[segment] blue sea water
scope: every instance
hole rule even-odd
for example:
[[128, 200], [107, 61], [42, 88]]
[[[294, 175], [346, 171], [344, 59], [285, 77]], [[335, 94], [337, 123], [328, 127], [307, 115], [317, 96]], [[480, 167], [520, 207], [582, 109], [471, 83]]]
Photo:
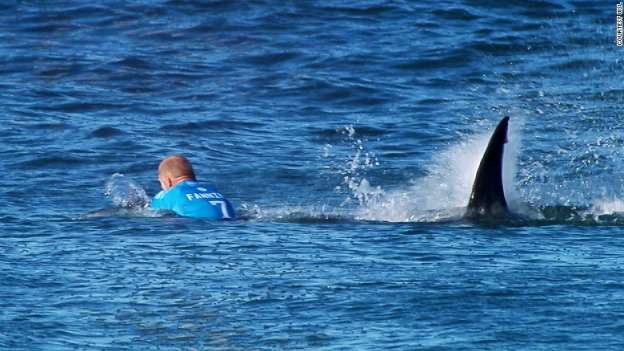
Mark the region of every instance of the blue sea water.
[[[10, 2], [0, 3], [0, 170], [0, 349], [13, 350], [415, 350], [621, 350], [624, 346], [624, 167], [622, 49], [615, 45], [616, 1], [553, 0], [509, 1], [174, 1]], [[234, 203], [241, 220], [221, 223], [159, 215], [142, 207], [160, 189], [155, 170], [163, 156], [182, 152], [193, 161], [199, 179], [213, 184]], [[505, 162], [505, 188], [511, 209], [523, 219], [475, 224], [461, 218], [477, 166], [490, 132], [504, 114], [512, 118]]]

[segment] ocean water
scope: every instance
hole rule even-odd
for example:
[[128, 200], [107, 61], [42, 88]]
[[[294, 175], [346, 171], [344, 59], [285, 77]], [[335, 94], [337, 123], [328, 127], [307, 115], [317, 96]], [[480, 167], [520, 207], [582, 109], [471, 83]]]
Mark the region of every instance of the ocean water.
[[[6, 2], [0, 4], [0, 147], [2, 176], [0, 198], [0, 350], [554, 350], [621, 350], [624, 346], [624, 128], [622, 122], [624, 49], [615, 45], [616, 1], [223, 1]], [[213, 184], [234, 203], [241, 219], [223, 224], [163, 215], [143, 208], [159, 189], [155, 168], [164, 156], [180, 153], [190, 158], [200, 179]], [[473, 223], [462, 219], [475, 171], [492, 129], [505, 114], [512, 117], [505, 161], [505, 193], [518, 219]]]

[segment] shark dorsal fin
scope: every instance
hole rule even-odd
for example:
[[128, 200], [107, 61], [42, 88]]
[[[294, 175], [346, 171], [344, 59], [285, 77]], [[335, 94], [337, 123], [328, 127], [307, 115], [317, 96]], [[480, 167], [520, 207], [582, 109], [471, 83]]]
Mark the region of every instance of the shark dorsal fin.
[[492, 135], [479, 165], [473, 185], [465, 216], [469, 218], [473, 218], [487, 216], [501, 216], [507, 214], [507, 205], [504, 193], [502, 178], [502, 169], [503, 163], [504, 145], [507, 141], [507, 134], [509, 117], [504, 117], [499, 123]]

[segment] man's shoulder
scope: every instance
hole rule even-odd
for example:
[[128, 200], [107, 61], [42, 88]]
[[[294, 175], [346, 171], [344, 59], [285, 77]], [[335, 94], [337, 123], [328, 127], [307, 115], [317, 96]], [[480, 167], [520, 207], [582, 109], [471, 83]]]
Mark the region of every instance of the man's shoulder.
[[152, 208], [163, 209], [170, 209], [171, 207], [171, 189], [168, 190], [162, 190], [155, 195], [152, 200], [150, 204]]
[[164, 201], [171, 201], [181, 196], [183, 196], [184, 190], [180, 188], [182, 187], [176, 186], [173, 187], [167, 190], [162, 190], [154, 196], [154, 199]]
[[161, 190], [161, 191], [157, 193], [154, 197], [154, 199], [160, 200], [164, 198], [166, 194], [166, 191], [165, 190]]
[[214, 186], [208, 184], [204, 184], [197, 182], [185, 182], [182, 185], [179, 190], [183, 193], [190, 193], [188, 192], [197, 193], [218, 193], [218, 192]]

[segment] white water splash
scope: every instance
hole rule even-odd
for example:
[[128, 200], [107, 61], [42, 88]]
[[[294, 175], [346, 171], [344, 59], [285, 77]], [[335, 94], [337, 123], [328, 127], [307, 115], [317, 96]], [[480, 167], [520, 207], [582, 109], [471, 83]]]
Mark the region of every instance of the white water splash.
[[90, 212], [77, 218], [85, 219], [105, 217], [122, 217], [126, 218], [145, 217], [163, 217], [168, 215], [168, 212], [154, 210], [149, 208], [150, 199], [143, 188], [131, 179], [119, 173], [114, 173], [105, 185], [105, 195], [110, 198], [114, 206], [113, 208], [107, 208]]
[[127, 208], [144, 208], [149, 205], [150, 199], [142, 187], [131, 179], [119, 173], [114, 173], [105, 186], [105, 195], [108, 196], [116, 207]]
[[346, 136], [347, 140], [352, 149], [352, 153], [341, 168], [339, 172], [343, 177], [342, 185], [336, 187], [335, 191], [341, 191], [343, 186], [348, 189], [349, 193], [342, 205], [350, 203], [352, 199], [357, 200], [360, 205], [364, 204], [374, 199], [384, 193], [380, 186], [372, 187], [364, 175], [367, 171], [379, 165], [378, 159], [374, 153], [366, 150], [364, 146], [364, 140], [356, 136], [356, 130], [352, 125], [348, 125], [340, 132]]
[[589, 212], [595, 216], [617, 214], [624, 214], [624, 203], [621, 199], [615, 198], [610, 198], [608, 199], [601, 199], [593, 201], [593, 204]]

